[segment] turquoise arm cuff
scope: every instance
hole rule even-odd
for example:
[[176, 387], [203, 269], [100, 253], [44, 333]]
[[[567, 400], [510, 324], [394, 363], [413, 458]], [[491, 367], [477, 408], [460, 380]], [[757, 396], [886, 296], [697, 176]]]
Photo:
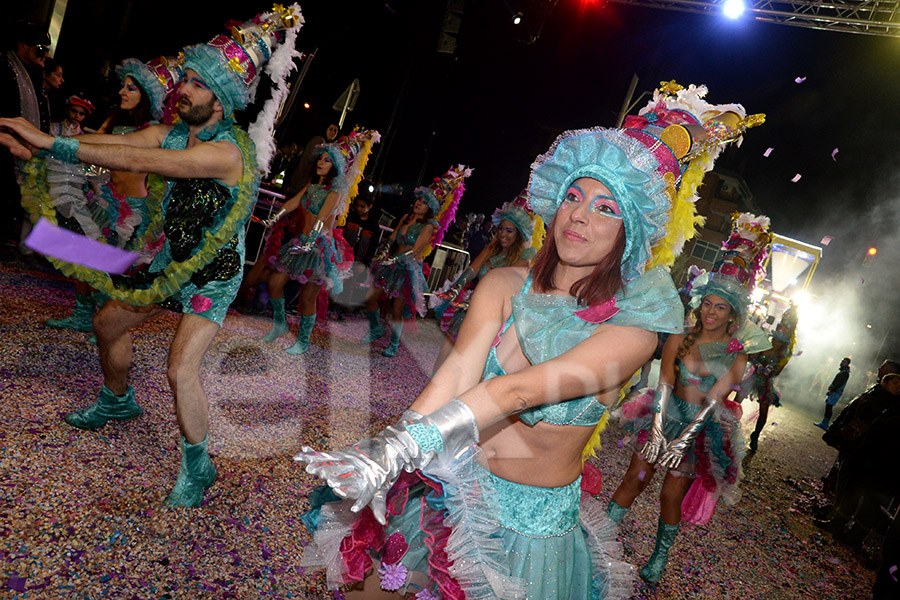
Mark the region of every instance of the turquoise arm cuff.
[[80, 141], [71, 137], [66, 137], [56, 136], [50, 151], [53, 156], [60, 161], [72, 164], [76, 164], [80, 162], [76, 156], [78, 150], [80, 146]]

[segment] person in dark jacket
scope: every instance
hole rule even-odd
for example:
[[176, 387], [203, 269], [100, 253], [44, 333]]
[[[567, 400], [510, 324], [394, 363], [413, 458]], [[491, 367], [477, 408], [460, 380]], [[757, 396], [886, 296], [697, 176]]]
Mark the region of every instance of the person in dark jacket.
[[826, 405], [823, 419], [819, 422], [815, 423], [816, 426], [826, 430], [828, 429], [834, 406], [835, 406], [842, 395], [850, 375], [850, 365], [851, 359], [848, 357], [842, 360], [840, 364], [839, 371], [834, 378], [826, 393]]

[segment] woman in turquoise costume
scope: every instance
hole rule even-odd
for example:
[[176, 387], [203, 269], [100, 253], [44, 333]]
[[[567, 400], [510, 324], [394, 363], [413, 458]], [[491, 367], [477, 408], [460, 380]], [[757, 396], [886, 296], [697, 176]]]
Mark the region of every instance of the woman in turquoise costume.
[[382, 353], [386, 357], [394, 357], [398, 350], [405, 319], [425, 315], [425, 295], [428, 291], [423, 269], [423, 260], [442, 239], [447, 227], [455, 215], [456, 208], [464, 190], [464, 180], [473, 171], [460, 164], [437, 179], [428, 187], [419, 187], [414, 190], [415, 200], [411, 211], [402, 217], [391, 235], [375, 257], [372, 267], [373, 284], [366, 299], [366, 307], [369, 330], [362, 339], [362, 343], [371, 343], [382, 337], [386, 331], [380, 323], [379, 302], [385, 295], [389, 304], [391, 338], [389, 344]]
[[754, 453], [758, 448], [759, 436], [767, 421], [769, 407], [780, 407], [780, 394], [775, 384], [775, 380], [793, 357], [796, 341], [795, 332], [797, 324], [797, 310], [792, 304], [783, 314], [781, 319], [771, 337], [771, 348], [762, 352], [750, 355], [751, 373], [745, 383], [749, 385], [749, 395], [758, 402], [759, 412], [753, 433], [750, 434], [749, 450]]
[[635, 434], [634, 451], [625, 477], [614, 493], [608, 507], [609, 517], [619, 524], [637, 497], [649, 485], [658, 467], [665, 472], [660, 499], [660, 515], [654, 552], [638, 574], [650, 583], [659, 581], [667, 562], [669, 552], [682, 520], [694, 523], [707, 523], [720, 496], [729, 504], [737, 501], [744, 447], [740, 426], [741, 405], [727, 399], [733, 389], [737, 389], [747, 366], [747, 354], [766, 350], [770, 345], [764, 332], [747, 318], [750, 290], [764, 273], [762, 266], [769, 237], [765, 230], [768, 218], [740, 215], [731, 238], [725, 243], [723, 257], [712, 273], [702, 275], [694, 281], [691, 292], [691, 327], [685, 332], [670, 336], [663, 349], [658, 386], [654, 393], [650, 390], [625, 404], [621, 410], [626, 429]]
[[442, 291], [432, 296], [432, 308], [446, 336], [434, 365], [435, 372], [451, 351], [466, 313], [467, 306], [476, 282], [485, 276], [491, 269], [506, 266], [527, 266], [534, 257], [543, 240], [543, 220], [527, 210], [527, 193], [523, 192], [514, 201], [505, 203], [492, 214], [492, 222], [496, 229], [492, 240], [460, 275]]
[[631, 568], [617, 557], [614, 525], [591, 495], [580, 491], [584, 452], [593, 448], [622, 387], [656, 349], [656, 332], [676, 332], [682, 329], [683, 309], [665, 265], [669, 264], [693, 226], [693, 217], [675, 222], [679, 199], [671, 182], [680, 165], [656, 152], [658, 139], [638, 130], [596, 129], [566, 132], [534, 165], [529, 189], [533, 210], [550, 223], [546, 239], [532, 267], [493, 268], [477, 286], [453, 351], [397, 425], [342, 451], [320, 453], [306, 447], [297, 458], [334, 490], [318, 490], [305, 520], [316, 532], [302, 564], [324, 566], [331, 585], [362, 581], [364, 595], [380, 587], [423, 598], [628, 598], [632, 592]]
[[[131, 171], [103, 170], [99, 176], [89, 179], [90, 189], [83, 204], [71, 203], [59, 206], [56, 217], [59, 224], [89, 236], [126, 249], [141, 252], [142, 258], [137, 264], [147, 264], [161, 243], [160, 216], [164, 185], [161, 177]], [[101, 126], [97, 133], [122, 134], [142, 129], [163, 119], [167, 101], [182, 77], [181, 65], [164, 57], [160, 57], [145, 64], [133, 58], [127, 59], [115, 69], [123, 86], [119, 91], [120, 103]], [[89, 284], [76, 280], [75, 306], [71, 315], [62, 319], [51, 319], [44, 322], [51, 327], [72, 329], [90, 333], [95, 307], [106, 301], [102, 294], [93, 294]], [[38, 206], [31, 205], [28, 212], [38, 215]], [[158, 226], [149, 228], [151, 220]], [[67, 168], [60, 165], [57, 171]]]

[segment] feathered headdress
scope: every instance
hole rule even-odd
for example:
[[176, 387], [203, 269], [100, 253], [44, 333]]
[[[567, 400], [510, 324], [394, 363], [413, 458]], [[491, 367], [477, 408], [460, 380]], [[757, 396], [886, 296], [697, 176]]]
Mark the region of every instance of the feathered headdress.
[[[185, 61], [184, 68], [194, 70], [210, 88], [223, 107], [226, 118], [231, 118], [234, 111], [244, 109], [254, 98], [260, 70], [264, 68], [273, 81], [272, 95], [264, 104], [255, 122], [248, 127], [248, 132], [257, 149], [257, 167], [264, 175], [268, 174], [270, 162], [275, 153], [275, 144], [272, 136], [277, 113], [287, 93], [285, 81], [291, 70], [297, 67], [292, 60], [302, 55], [295, 50], [296, 34], [304, 22], [297, 3], [286, 7], [276, 4], [271, 12], [259, 14], [248, 22], [233, 26], [229, 35], [218, 35], [207, 43], [190, 46], [184, 49]], [[283, 34], [284, 42], [278, 45], [278, 37]]]
[[465, 190], [464, 180], [473, 173], [473, 169], [461, 164], [451, 168], [441, 177], [436, 177], [429, 187], [419, 187], [414, 190], [415, 197], [423, 200], [431, 210], [438, 223], [430, 244], [423, 256], [428, 256], [436, 245], [440, 244], [449, 226], [454, 220], [459, 202]]
[[772, 236], [768, 231], [770, 220], [764, 215], [756, 216], [749, 213], [733, 213], [732, 234], [722, 245], [722, 252], [711, 272], [700, 277], [693, 283], [691, 306], [697, 308], [704, 297], [714, 294], [724, 298], [742, 318], [746, 316], [750, 298], [750, 294], [765, 275], [764, 266]]
[[373, 145], [379, 142], [381, 137], [378, 131], [372, 130], [367, 130], [357, 127], [348, 136], [343, 136], [334, 142], [320, 145], [316, 147], [316, 155], [323, 153], [328, 154], [337, 172], [332, 188], [341, 194], [341, 201], [336, 209], [337, 218], [337, 227], [345, 224], [350, 202], [358, 194], [358, 184], [362, 179]]
[[123, 85], [126, 77], [131, 77], [140, 85], [149, 101], [152, 118], [157, 121], [163, 121], [166, 101], [179, 84], [183, 76], [182, 57], [174, 58], [161, 56], [145, 63], [133, 58], [126, 59], [116, 67], [116, 72]]
[[495, 210], [491, 218], [493, 225], [498, 226], [503, 220], [507, 220], [515, 226], [524, 240], [523, 248], [533, 247], [536, 251], [541, 248], [545, 232], [542, 218], [528, 208], [528, 190], [523, 190], [513, 201], [504, 203], [501, 207]]

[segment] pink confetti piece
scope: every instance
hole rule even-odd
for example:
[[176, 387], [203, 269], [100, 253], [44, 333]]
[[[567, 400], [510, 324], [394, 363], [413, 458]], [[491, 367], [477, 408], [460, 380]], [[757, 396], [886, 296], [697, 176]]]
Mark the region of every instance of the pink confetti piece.
[[897, 565], [893, 565], [888, 570], [891, 577], [896, 583], [898, 580], [897, 576], [894, 574], [898, 571], [898, 567]]
[[638, 475], [638, 480], [642, 482], [644, 481], [646, 476], [646, 472], [645, 470], [641, 470]]
[[864, 284], [865, 283], [865, 279], [863, 278], [861, 278], [861, 284]]
[[820, 242], [821, 244], [826, 246], [834, 239], [832, 236], [826, 235], [825, 237], [824, 235]]
[[831, 154], [831, 158], [836, 162], [836, 155], [838, 154], [839, 150], [836, 146], [832, 152]]
[[24, 242], [27, 247], [42, 254], [107, 273], [118, 274], [124, 273], [138, 257], [137, 253], [126, 251], [111, 245], [101, 243], [79, 234], [53, 225], [45, 219], [41, 218]]
[[805, 77], [798, 77], [794, 79], [795, 83], [800, 84], [804, 82], [807, 78], [807, 77], [803, 76]]
[[802, 177], [802, 175], [798, 173], [791, 179], [791, 182], [795, 183], [799, 181]]
[[763, 154], [764, 157], [769, 157], [774, 149], [773, 147], [768, 147]]
[[734, 384], [730, 386], [730, 389], [736, 392], [740, 392], [741, 388], [739, 385]]

